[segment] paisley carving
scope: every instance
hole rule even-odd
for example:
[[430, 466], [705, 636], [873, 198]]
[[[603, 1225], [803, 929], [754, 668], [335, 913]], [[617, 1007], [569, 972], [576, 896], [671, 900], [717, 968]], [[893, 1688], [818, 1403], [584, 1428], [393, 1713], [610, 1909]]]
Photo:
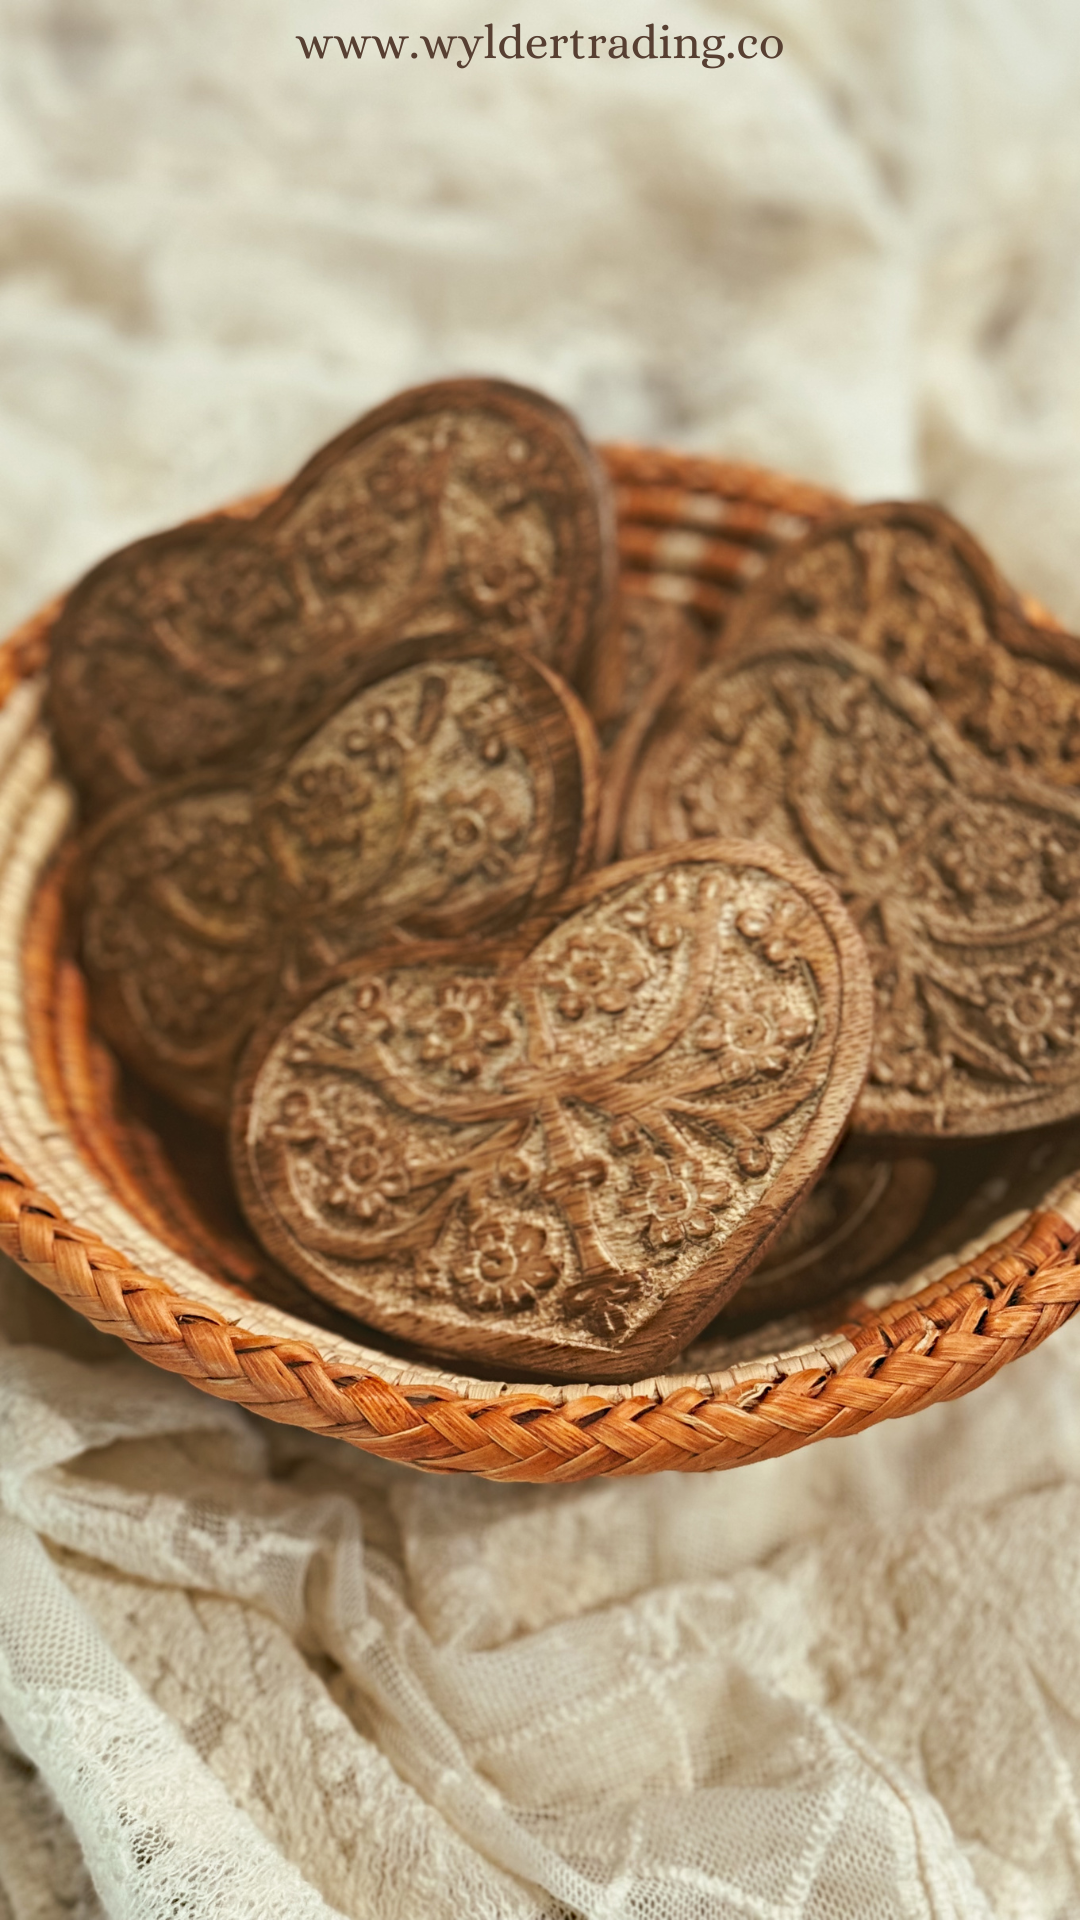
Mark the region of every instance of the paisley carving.
[[590, 847], [595, 806], [595, 749], [589, 722], [572, 694], [538, 662], [495, 643], [410, 642], [372, 658], [343, 706], [290, 752], [258, 762], [247, 780], [225, 788], [206, 776], [168, 785], [115, 809], [88, 836], [80, 873], [83, 948], [98, 1024], [130, 1063], [189, 1110], [223, 1123], [237, 1051], [273, 996], [288, 995], [396, 931], [399, 937], [459, 936], [509, 924], [552, 898], [580, 871]]
[[597, 462], [568, 414], [541, 396], [497, 381], [458, 380], [412, 390], [366, 416], [317, 454], [286, 489], [252, 520], [203, 520], [137, 543], [105, 560], [72, 591], [51, 635], [52, 718], [67, 765], [92, 808], [201, 768], [235, 769], [238, 760], [304, 737], [316, 717], [334, 708], [342, 688], [370, 649], [410, 636], [474, 637], [529, 651], [570, 678], [610, 619], [614, 548], [606, 486]]
[[919, 503], [874, 503], [822, 522], [802, 539], [776, 551], [759, 578], [734, 606], [717, 650], [726, 658], [780, 633], [841, 639], [868, 651], [888, 667], [918, 680], [966, 741], [1000, 767], [1031, 773], [1067, 788], [1080, 787], [1080, 640], [1026, 620], [1020, 601], [967, 530], [942, 509]]
[[313, 1290], [367, 1322], [428, 1350], [544, 1376], [630, 1378], [663, 1366], [750, 1270], [828, 1157], [865, 1076], [870, 983], [863, 950], [833, 892], [807, 864], [772, 849], [715, 840], [596, 873], [511, 943], [383, 949], [348, 968], [283, 1024], [272, 1019], [252, 1043], [236, 1084], [232, 1158], [243, 1205], [263, 1243]]
[[622, 845], [627, 853], [724, 831], [781, 844], [812, 858], [842, 892], [867, 944], [875, 977], [875, 1036], [870, 1078], [855, 1115], [860, 1130], [972, 1136], [1029, 1127], [1080, 1112], [1080, 797], [996, 766], [962, 742], [924, 690], [849, 643], [778, 633], [742, 655], [704, 670], [660, 721], [643, 753], [627, 812]]

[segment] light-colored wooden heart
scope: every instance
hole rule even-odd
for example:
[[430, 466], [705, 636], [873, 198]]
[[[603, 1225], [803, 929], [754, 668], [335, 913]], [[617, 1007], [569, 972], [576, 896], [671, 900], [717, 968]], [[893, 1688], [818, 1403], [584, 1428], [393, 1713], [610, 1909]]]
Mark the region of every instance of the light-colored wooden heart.
[[870, 984], [863, 949], [833, 891], [807, 863], [773, 849], [716, 841], [606, 869], [581, 884], [543, 925], [521, 933], [513, 949], [384, 950], [353, 967], [282, 1026], [273, 1023], [253, 1042], [236, 1085], [233, 1166], [248, 1218], [270, 1251], [315, 1291], [399, 1339], [476, 1364], [567, 1378], [631, 1378], [664, 1366], [752, 1267], [831, 1153], [864, 1077], [869, 1045]]
[[407, 637], [481, 638], [528, 650], [570, 678], [610, 619], [614, 550], [610, 508], [602, 470], [568, 414], [538, 394], [497, 381], [458, 379], [411, 391], [369, 414], [318, 453], [287, 488], [254, 518], [205, 520], [141, 541], [104, 561], [70, 594], [51, 635], [50, 699], [55, 730], [69, 770], [95, 810], [129, 793], [209, 766], [235, 773], [239, 761], [305, 736], [368, 649]]
[[224, 1122], [237, 1051], [270, 1002], [396, 932], [399, 938], [454, 937], [506, 926], [551, 899], [580, 872], [590, 849], [596, 801], [596, 748], [587, 715], [558, 677], [523, 653], [479, 642], [411, 642], [371, 657], [345, 703], [290, 755], [267, 759], [242, 783], [226, 788], [204, 777], [162, 787], [113, 811], [88, 837], [79, 877], [83, 949], [98, 1024], [125, 1058], [153, 1083], [205, 1118]]
[[870, 951], [876, 986], [875, 1041], [871, 1074], [854, 1119], [860, 1129], [901, 1133], [979, 1135], [1039, 1125], [1080, 1111], [1080, 798], [996, 766], [964, 744], [923, 689], [856, 647], [778, 630], [772, 639], [703, 671], [659, 722], [642, 755], [624, 822], [623, 851], [676, 845], [695, 835], [726, 831], [787, 846], [814, 860], [846, 899]]

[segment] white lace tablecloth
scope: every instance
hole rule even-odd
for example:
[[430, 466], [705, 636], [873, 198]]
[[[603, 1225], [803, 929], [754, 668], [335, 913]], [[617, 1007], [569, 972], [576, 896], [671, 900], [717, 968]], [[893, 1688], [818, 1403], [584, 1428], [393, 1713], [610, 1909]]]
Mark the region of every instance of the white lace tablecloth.
[[[0, 1275], [0, 1908], [3, 1919], [378, 1920], [849, 1920], [1080, 1915], [1080, 1331], [1071, 1331], [958, 1405], [732, 1475], [528, 1490], [422, 1477], [251, 1419], [127, 1358], [7, 1267]], [[0, 0], [0, 611], [9, 625], [114, 544], [287, 474], [320, 440], [404, 383], [468, 369], [539, 383], [578, 411], [590, 432], [749, 456], [865, 495], [931, 494], [968, 518], [1018, 584], [1080, 623], [1080, 10], [1072, 0], [665, 0], [671, 32], [780, 33], [783, 58], [711, 71], [673, 63], [485, 63], [305, 61], [296, 33], [482, 30], [441, 0], [370, 0], [335, 11], [320, 0]], [[522, 3], [504, 20], [538, 32], [645, 28], [605, 1]]]

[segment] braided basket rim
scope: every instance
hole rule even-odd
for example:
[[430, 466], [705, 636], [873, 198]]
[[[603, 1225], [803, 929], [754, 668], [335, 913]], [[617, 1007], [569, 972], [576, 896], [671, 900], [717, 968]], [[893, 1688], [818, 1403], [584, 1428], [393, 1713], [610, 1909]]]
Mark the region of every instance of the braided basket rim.
[[[918, 1274], [883, 1304], [860, 1303], [857, 1313], [812, 1347], [754, 1358], [717, 1375], [687, 1375], [617, 1387], [498, 1384], [463, 1380], [427, 1367], [416, 1380], [394, 1379], [320, 1351], [320, 1329], [304, 1339], [260, 1332], [142, 1268], [93, 1227], [79, 1224], [49, 1198], [3, 1143], [8, 1119], [0, 1117], [0, 1247], [30, 1275], [94, 1325], [155, 1365], [267, 1418], [343, 1440], [373, 1455], [430, 1471], [473, 1473], [494, 1480], [554, 1483], [607, 1475], [722, 1470], [785, 1454], [825, 1438], [840, 1437], [965, 1394], [1050, 1337], [1080, 1307], [1080, 1171], [1048, 1194], [1039, 1208], [990, 1229], [983, 1244]], [[629, 473], [704, 489], [730, 483], [780, 511], [824, 514], [842, 504], [836, 496], [765, 471], [656, 450], [621, 447], [605, 450], [613, 479]], [[29, 687], [46, 666], [48, 633], [60, 603], [53, 601], [0, 645], [0, 727], [17, 690]], [[271, 497], [265, 494], [224, 510], [245, 518]], [[69, 1131], [63, 1147], [80, 1152]]]

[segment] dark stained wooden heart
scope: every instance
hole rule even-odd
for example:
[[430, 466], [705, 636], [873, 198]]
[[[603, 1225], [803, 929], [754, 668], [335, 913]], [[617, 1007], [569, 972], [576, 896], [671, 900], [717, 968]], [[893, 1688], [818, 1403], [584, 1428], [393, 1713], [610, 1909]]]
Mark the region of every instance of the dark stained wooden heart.
[[591, 847], [597, 792], [595, 736], [586, 712], [560, 678], [524, 652], [479, 640], [407, 642], [366, 658], [341, 706], [290, 752], [266, 756], [231, 786], [210, 774], [167, 785], [120, 805], [89, 833], [77, 878], [83, 949], [97, 1025], [132, 1066], [191, 1112], [223, 1123], [238, 1050], [269, 1004], [382, 940], [456, 937], [506, 928], [554, 898], [585, 867]]
[[1080, 1112], [1080, 796], [996, 765], [963, 742], [925, 690], [851, 644], [780, 629], [771, 638], [703, 671], [658, 722], [640, 760], [624, 823], [623, 851], [632, 853], [722, 831], [783, 845], [813, 859], [841, 891], [867, 943], [876, 982], [875, 1041], [870, 1077], [854, 1117], [857, 1129], [907, 1134], [980, 1135], [1041, 1125]]
[[923, 685], [964, 739], [996, 764], [1068, 787], [1080, 787], [1080, 639], [1026, 619], [1022, 603], [973, 536], [946, 511], [925, 503], [868, 504], [821, 522], [803, 538], [775, 552], [761, 576], [736, 603], [714, 650], [724, 658], [775, 635], [834, 638], [854, 644]]
[[601, 468], [569, 415], [541, 395], [498, 381], [465, 378], [406, 392], [368, 415], [320, 451], [281, 494], [253, 520], [203, 520], [137, 543], [98, 565], [71, 593], [51, 635], [50, 700], [55, 731], [68, 768], [95, 810], [148, 785], [212, 767], [234, 772], [237, 762], [304, 735], [369, 649], [408, 637], [478, 637], [526, 649], [570, 679], [610, 621], [614, 572], [612, 513]]
[[643, 741], [662, 706], [700, 667], [705, 650], [704, 631], [693, 614], [677, 606], [632, 593], [624, 595], [616, 618], [597, 645], [583, 693], [597, 728], [601, 752], [601, 791], [595, 851], [596, 865], [604, 865], [615, 857], [626, 791]]
[[449, 1358], [547, 1378], [618, 1380], [663, 1369], [755, 1264], [830, 1155], [864, 1079], [870, 1039], [870, 985], [864, 950], [834, 892], [808, 863], [772, 848], [712, 840], [592, 874], [510, 946], [385, 948], [346, 970], [283, 1025], [275, 1019], [252, 1043], [237, 1082], [233, 1126], [233, 1169], [248, 1218], [268, 1249], [311, 1288], [372, 1326]]
[[875, 1145], [849, 1137], [819, 1180], [792, 1215], [784, 1231], [702, 1338], [719, 1338], [797, 1312], [805, 1312], [868, 1279], [919, 1230], [940, 1173], [932, 1150], [887, 1154]]

